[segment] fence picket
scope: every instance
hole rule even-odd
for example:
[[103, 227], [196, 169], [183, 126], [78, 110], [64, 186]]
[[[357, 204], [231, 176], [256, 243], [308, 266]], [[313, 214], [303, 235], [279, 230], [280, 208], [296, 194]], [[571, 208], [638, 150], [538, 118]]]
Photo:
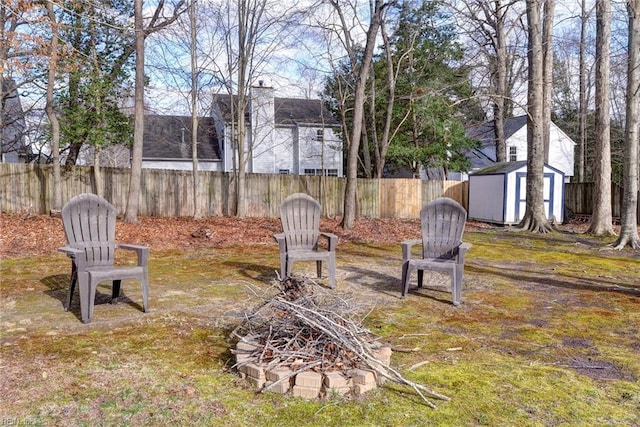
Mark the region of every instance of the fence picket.
[[[453, 181], [424, 181], [416, 179], [359, 179], [357, 189], [357, 212], [359, 217], [382, 218], [418, 218], [421, 207], [429, 201], [440, 196], [449, 197], [468, 207], [468, 183]], [[330, 217], [340, 217], [343, 211], [345, 178], [265, 174], [248, 174], [246, 179], [248, 216], [279, 218], [279, 203], [288, 195], [297, 192], [305, 192], [320, 201], [323, 208], [323, 215]], [[0, 208], [2, 212], [42, 214], [50, 212], [53, 193], [52, 165], [0, 163]], [[138, 213], [142, 216], [163, 216], [176, 217], [193, 215], [193, 183], [191, 171], [143, 169]], [[203, 213], [208, 216], [233, 215], [233, 198], [235, 182], [231, 174], [215, 172], [201, 172]], [[63, 166], [62, 171], [62, 204], [77, 194], [94, 191], [95, 185], [92, 167], [82, 166]], [[125, 168], [103, 168], [104, 195], [123, 215], [127, 202], [130, 170]], [[565, 209], [573, 213], [591, 214], [593, 183], [572, 183], [565, 185]], [[612, 215], [619, 218], [622, 201], [622, 189], [614, 185], [612, 189]]]

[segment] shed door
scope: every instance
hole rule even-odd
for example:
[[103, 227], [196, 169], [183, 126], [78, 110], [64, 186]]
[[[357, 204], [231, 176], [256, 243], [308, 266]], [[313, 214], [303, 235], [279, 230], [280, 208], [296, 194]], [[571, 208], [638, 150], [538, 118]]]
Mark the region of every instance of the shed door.
[[[516, 201], [515, 212], [516, 222], [520, 222], [524, 215], [526, 208], [526, 172], [518, 172], [516, 175]], [[554, 173], [545, 173], [543, 177], [543, 182], [544, 186], [543, 191], [544, 207], [548, 221], [553, 217], [553, 201]]]

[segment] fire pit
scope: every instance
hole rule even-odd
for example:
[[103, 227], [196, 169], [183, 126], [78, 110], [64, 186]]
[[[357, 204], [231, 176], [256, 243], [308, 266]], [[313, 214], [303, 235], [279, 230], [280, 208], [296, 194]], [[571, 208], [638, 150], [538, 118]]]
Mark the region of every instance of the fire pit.
[[312, 399], [328, 397], [335, 395], [358, 395], [373, 389], [387, 380], [392, 380], [410, 386], [431, 406], [423, 391], [433, 397], [448, 400], [446, 397], [405, 379], [390, 366], [392, 351], [391, 346], [381, 343], [379, 339], [355, 320], [360, 311], [334, 290], [328, 292], [321, 288], [309, 285], [302, 278], [287, 278], [275, 284], [275, 291], [252, 311], [244, 314], [242, 323], [230, 334], [236, 343], [234, 348], [236, 372], [260, 392], [291, 393], [295, 396]]

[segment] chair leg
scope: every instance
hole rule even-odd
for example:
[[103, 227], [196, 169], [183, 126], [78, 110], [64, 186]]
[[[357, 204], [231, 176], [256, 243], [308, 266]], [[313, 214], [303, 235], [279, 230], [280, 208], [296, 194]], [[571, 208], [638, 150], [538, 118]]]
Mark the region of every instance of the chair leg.
[[281, 275], [280, 279], [283, 280], [288, 276], [287, 267], [287, 257], [286, 253], [281, 253], [280, 256], [280, 275]]
[[77, 273], [77, 279], [79, 291], [79, 295], [81, 311], [81, 318], [83, 323], [90, 323], [92, 315], [93, 301], [95, 297], [95, 290], [91, 296], [90, 287], [90, 281], [89, 274], [85, 272], [81, 273]]
[[283, 279], [289, 277], [290, 277], [291, 273], [292, 265], [292, 261], [288, 259], [286, 261], [284, 272]]
[[418, 287], [421, 288], [423, 287], [423, 284], [424, 270], [420, 270], [420, 268], [417, 272], [418, 280]]
[[117, 304], [120, 293], [121, 285], [121, 280], [114, 280], [112, 283], [112, 295], [111, 304]]
[[65, 306], [64, 308], [66, 312], [70, 309], [74, 291], [75, 291], [75, 287], [77, 282], [77, 270], [74, 262], [72, 260], [72, 264], [71, 279]]
[[143, 297], [143, 310], [145, 313], [149, 311], [148, 302], [148, 272], [146, 268], [145, 267], [143, 274], [143, 276], [141, 282]]
[[460, 304], [461, 300], [462, 287], [463, 265], [456, 265], [456, 266], [452, 273], [452, 286], [453, 303], [456, 307]]
[[409, 279], [411, 273], [412, 267], [411, 269], [409, 261], [405, 261], [403, 264], [402, 271], [402, 285], [401, 283], [402, 288], [401, 290], [402, 292], [401, 297], [404, 298], [406, 297], [408, 291], [408, 287]]
[[329, 257], [327, 264], [329, 276], [330, 286], [333, 290], [336, 286], [336, 268], [335, 257]]
[[319, 280], [322, 276], [322, 261], [318, 260], [316, 263], [317, 277]]

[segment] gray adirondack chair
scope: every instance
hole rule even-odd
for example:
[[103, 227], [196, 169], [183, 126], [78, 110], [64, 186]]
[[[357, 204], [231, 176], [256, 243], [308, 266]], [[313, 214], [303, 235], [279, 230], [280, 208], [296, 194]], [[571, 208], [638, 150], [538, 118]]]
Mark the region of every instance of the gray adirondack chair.
[[[338, 239], [335, 234], [318, 231], [321, 213], [321, 205], [309, 195], [301, 193], [296, 193], [287, 197], [282, 203], [280, 209], [283, 232], [273, 235], [279, 245], [281, 270], [281, 275], [283, 279], [290, 276], [293, 262], [300, 261], [316, 261], [317, 275], [320, 279], [322, 270], [322, 262], [326, 261], [331, 289], [336, 287], [335, 267], [335, 251]], [[327, 239], [326, 249], [319, 248], [318, 244], [320, 237]]]
[[[126, 279], [137, 279], [141, 282], [143, 297], [143, 310], [148, 312], [148, 267], [149, 247], [116, 243], [115, 238], [116, 211], [115, 207], [99, 196], [92, 194], [81, 194], [70, 200], [62, 209], [63, 226], [67, 240], [67, 246], [58, 249], [69, 256], [72, 261], [71, 281], [64, 310], [69, 310], [75, 287], [78, 286], [81, 311], [82, 323], [90, 323], [93, 316], [97, 284], [104, 281], [112, 281], [112, 304], [117, 302], [120, 292], [121, 280]], [[136, 251], [137, 257], [137, 266], [114, 266], [115, 249]]]
[[[451, 275], [451, 291], [454, 305], [460, 305], [461, 299], [463, 274], [465, 255], [471, 244], [462, 242], [467, 213], [463, 207], [452, 199], [441, 197], [430, 202], [420, 210], [422, 240], [408, 240], [401, 243], [403, 255], [402, 286], [402, 298], [407, 295], [410, 276], [414, 269], [418, 271], [418, 287], [422, 287], [424, 270], [444, 271]], [[412, 246], [422, 243], [422, 258], [412, 258]]]

